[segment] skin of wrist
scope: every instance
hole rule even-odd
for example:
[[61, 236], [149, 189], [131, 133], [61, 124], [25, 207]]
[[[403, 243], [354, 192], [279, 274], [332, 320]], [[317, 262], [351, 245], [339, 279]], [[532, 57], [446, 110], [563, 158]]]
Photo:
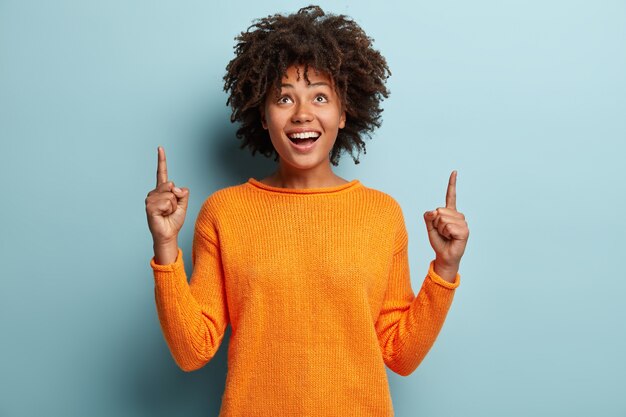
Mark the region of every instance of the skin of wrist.
[[154, 240], [153, 243], [153, 248], [165, 248], [173, 246], [178, 246], [177, 239], [178, 238], [176, 238], [166, 241], [158, 241]]
[[452, 283], [455, 279], [458, 272], [459, 267], [458, 263], [451, 265], [443, 262], [437, 259], [435, 259], [433, 267], [435, 273], [445, 280]]
[[174, 240], [163, 243], [159, 243], [155, 242], [153, 246], [155, 256], [155, 262], [162, 265], [174, 263], [178, 254], [178, 247], [177, 240]]

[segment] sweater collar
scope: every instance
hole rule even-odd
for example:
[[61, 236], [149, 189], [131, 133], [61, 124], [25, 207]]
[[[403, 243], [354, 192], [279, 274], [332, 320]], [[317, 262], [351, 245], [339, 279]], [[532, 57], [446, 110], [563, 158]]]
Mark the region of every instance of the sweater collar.
[[346, 183], [334, 186], [311, 188], [288, 188], [276, 187], [265, 184], [254, 178], [250, 177], [246, 184], [265, 191], [292, 194], [326, 194], [339, 192], [360, 187], [362, 184], [358, 179], [354, 179]]

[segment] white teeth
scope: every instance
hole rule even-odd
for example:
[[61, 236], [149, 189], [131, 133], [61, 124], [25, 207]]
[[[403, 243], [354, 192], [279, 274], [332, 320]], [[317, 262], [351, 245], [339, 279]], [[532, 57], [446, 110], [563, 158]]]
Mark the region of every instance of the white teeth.
[[305, 132], [301, 133], [297, 133], [291, 134], [288, 137], [292, 139], [299, 139], [316, 138], [320, 136], [320, 134], [316, 132]]

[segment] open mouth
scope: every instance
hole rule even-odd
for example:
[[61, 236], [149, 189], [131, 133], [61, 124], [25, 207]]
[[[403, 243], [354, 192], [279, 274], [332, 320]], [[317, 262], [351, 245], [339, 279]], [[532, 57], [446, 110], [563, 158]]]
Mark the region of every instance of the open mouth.
[[321, 135], [319, 132], [304, 132], [298, 133], [289, 134], [288, 137], [292, 143], [301, 146], [308, 146], [314, 143]]

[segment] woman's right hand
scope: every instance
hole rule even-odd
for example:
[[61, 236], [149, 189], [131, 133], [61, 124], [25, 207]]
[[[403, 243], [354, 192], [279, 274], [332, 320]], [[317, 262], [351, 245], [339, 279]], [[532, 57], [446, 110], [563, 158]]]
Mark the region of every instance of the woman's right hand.
[[189, 192], [189, 188], [177, 188], [172, 181], [168, 181], [165, 153], [163, 147], [158, 147], [157, 181], [154, 189], [149, 192], [145, 200], [147, 218], [150, 231], [153, 237], [155, 247], [160, 246], [166, 246], [177, 242], [177, 236], [184, 223], [186, 213], [188, 204]]

